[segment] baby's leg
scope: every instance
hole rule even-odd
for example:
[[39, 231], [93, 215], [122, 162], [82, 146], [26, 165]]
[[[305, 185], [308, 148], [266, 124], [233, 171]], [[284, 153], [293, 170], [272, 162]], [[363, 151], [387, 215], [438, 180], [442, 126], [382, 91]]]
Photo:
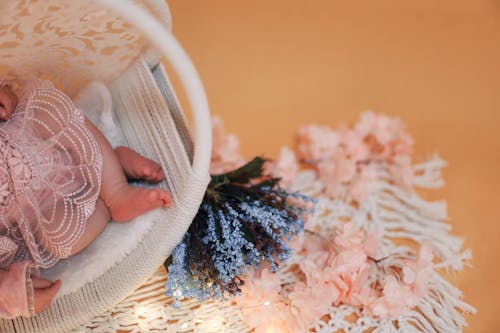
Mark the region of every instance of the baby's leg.
[[103, 165], [102, 180], [100, 196], [108, 208], [111, 216], [116, 221], [127, 221], [154, 209], [170, 205], [171, 201], [169, 193], [161, 189], [148, 189], [130, 186], [127, 182], [118, 158], [116, 154], [104, 136], [91, 122], [86, 119], [85, 123], [95, 138], [99, 146], [103, 159]]
[[76, 254], [88, 246], [92, 242], [96, 239], [98, 235], [102, 232], [110, 219], [110, 213], [103, 200], [99, 199], [96, 203], [95, 211], [91, 217], [87, 221], [83, 234], [80, 238], [78, 242], [72, 247], [71, 256]]

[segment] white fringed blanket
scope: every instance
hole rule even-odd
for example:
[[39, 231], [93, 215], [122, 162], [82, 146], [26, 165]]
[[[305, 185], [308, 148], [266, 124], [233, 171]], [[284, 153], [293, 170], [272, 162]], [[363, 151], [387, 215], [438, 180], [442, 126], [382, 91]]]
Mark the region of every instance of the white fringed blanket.
[[[375, 191], [356, 207], [337, 200], [332, 200], [321, 194], [324, 186], [313, 171], [301, 171], [291, 185], [293, 189], [318, 198], [316, 212], [309, 223], [321, 234], [349, 220], [369, 231], [376, 230], [381, 233], [384, 250], [390, 253], [403, 253], [409, 249], [399, 244], [407, 242], [428, 243], [433, 247], [437, 258], [427, 294], [414, 309], [405, 312], [397, 318], [385, 319], [376, 319], [364, 316], [357, 308], [348, 306], [333, 307], [310, 327], [311, 332], [326, 333], [341, 332], [358, 333], [423, 332], [428, 333], [447, 332], [452, 333], [461, 332], [466, 323], [463, 314], [474, 313], [475, 309], [463, 301], [461, 292], [441, 276], [439, 272], [462, 269], [471, 255], [470, 251], [461, 249], [462, 240], [450, 234], [451, 225], [447, 223], [446, 202], [428, 202], [413, 191], [403, 191], [391, 181], [391, 175], [381, 165], [377, 170]], [[113, 332], [118, 329], [133, 332], [246, 332], [252, 330], [245, 323], [239, 309], [229, 303], [184, 301], [179, 309], [171, 307], [172, 300], [164, 296], [165, 271], [162, 267], [148, 282], [119, 304], [75, 332]], [[414, 184], [416, 188], [432, 189], [442, 186], [441, 170], [446, 164], [435, 155], [427, 162], [414, 166]], [[280, 268], [279, 274], [283, 282], [293, 282], [295, 278], [293, 266], [301, 260], [300, 255], [293, 255], [289, 261]]]

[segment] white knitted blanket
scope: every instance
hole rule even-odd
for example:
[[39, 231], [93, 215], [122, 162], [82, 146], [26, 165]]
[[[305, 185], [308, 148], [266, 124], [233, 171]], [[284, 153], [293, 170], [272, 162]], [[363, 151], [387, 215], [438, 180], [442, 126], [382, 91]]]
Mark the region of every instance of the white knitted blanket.
[[[431, 280], [428, 294], [421, 300], [417, 307], [404, 313], [397, 318], [385, 319], [376, 319], [364, 316], [357, 308], [348, 306], [331, 307], [327, 313], [310, 326], [310, 331], [320, 333], [347, 332], [358, 333], [423, 332], [427, 333], [446, 332], [452, 333], [461, 332], [466, 323], [463, 314], [469, 312], [473, 314], [476, 310], [462, 300], [462, 293], [439, 274], [440, 271], [461, 270], [471, 255], [470, 251], [461, 249], [462, 240], [450, 234], [451, 225], [447, 223], [446, 202], [428, 202], [416, 193], [402, 190], [390, 182], [390, 175], [382, 168], [378, 171], [376, 191], [356, 208], [339, 200], [332, 200], [322, 195], [323, 185], [313, 171], [301, 171], [293, 183], [293, 190], [298, 190], [318, 198], [319, 202], [311, 223], [324, 232], [348, 220], [369, 230], [375, 229], [382, 232], [384, 247], [393, 253], [404, 251], [404, 247], [394, 245], [394, 240], [405, 239], [420, 243], [427, 242], [432, 245], [439, 260], [435, 265], [436, 272]], [[251, 330], [244, 321], [239, 310], [228, 303], [210, 302], [201, 303], [194, 300], [185, 300], [179, 310], [171, 307], [172, 299], [164, 296], [165, 271], [162, 267], [149, 281], [120, 303], [105, 313], [95, 317], [93, 321], [73, 332], [112, 332], [116, 330], [136, 332], [247, 332]], [[442, 185], [440, 170], [446, 165], [442, 160], [435, 156], [427, 162], [414, 166], [415, 172], [414, 187], [433, 189]], [[294, 281], [294, 275], [288, 268], [302, 259], [295, 254], [285, 265], [281, 267], [279, 273], [283, 281]]]

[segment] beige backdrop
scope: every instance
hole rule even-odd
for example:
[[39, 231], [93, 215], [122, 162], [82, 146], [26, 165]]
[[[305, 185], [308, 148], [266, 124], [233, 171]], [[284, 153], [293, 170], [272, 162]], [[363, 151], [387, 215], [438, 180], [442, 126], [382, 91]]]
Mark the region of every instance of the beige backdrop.
[[425, 159], [430, 153], [437, 152], [451, 164], [445, 171], [446, 187], [435, 196], [447, 198], [454, 232], [466, 238], [465, 245], [473, 249], [472, 267], [452, 278], [464, 292], [467, 300], [478, 308], [478, 315], [468, 317], [470, 325], [465, 332], [500, 332], [500, 292], [498, 275], [500, 271], [500, 222], [498, 189], [500, 185], [500, 145], [498, 124], [500, 116], [500, 2], [481, 0], [470, 1], [452, 0], [300, 0], [265, 0], [243, 1], [217, 0], [170, 0], [175, 33], [193, 59], [204, 81], [213, 113], [222, 115], [229, 130], [239, 134], [244, 152], [250, 155], [263, 153], [272, 157], [283, 143], [291, 143], [297, 125], [311, 123], [336, 124], [355, 121], [361, 111], [369, 109], [400, 117], [405, 121], [416, 142], [415, 161]]

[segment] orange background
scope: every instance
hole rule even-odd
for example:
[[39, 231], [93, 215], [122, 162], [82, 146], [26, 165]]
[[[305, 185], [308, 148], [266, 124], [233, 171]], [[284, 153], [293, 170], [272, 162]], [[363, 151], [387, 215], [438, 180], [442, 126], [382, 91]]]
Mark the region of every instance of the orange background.
[[343, 0], [264, 0], [242, 1], [218, 0], [170, 0], [175, 34], [184, 45], [199, 70], [208, 94], [212, 113], [221, 115], [228, 130], [240, 136], [243, 151], [249, 156], [262, 153], [274, 157], [282, 144], [292, 144], [295, 130], [301, 124], [316, 123], [336, 125], [342, 122], [353, 123], [361, 112], [369, 109], [399, 117], [405, 121], [416, 142], [415, 161], [422, 161], [431, 153], [437, 152], [450, 163], [444, 174], [447, 186], [437, 194], [449, 201], [449, 212], [454, 233], [466, 237], [465, 246], [473, 249], [474, 258], [470, 268], [450, 277], [465, 293], [465, 299], [478, 308], [478, 315], [468, 317], [469, 325], [465, 332], [498, 332], [500, 328], [500, 294], [498, 275], [500, 271], [500, 222], [498, 189], [500, 185], [500, 145], [498, 124], [500, 117], [500, 2], [481, 0]]

